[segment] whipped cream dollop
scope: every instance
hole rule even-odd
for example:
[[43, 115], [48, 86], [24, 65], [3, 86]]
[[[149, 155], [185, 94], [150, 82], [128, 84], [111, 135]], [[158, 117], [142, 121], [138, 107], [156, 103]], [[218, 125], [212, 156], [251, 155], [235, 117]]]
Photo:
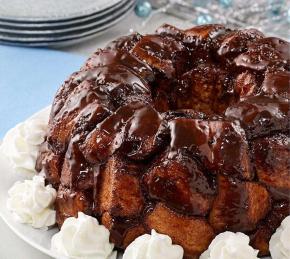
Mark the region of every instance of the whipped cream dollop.
[[9, 189], [8, 193], [7, 208], [12, 212], [15, 217], [19, 222], [29, 224], [36, 228], [45, 228], [51, 226], [55, 224], [55, 218], [56, 214], [54, 209], [53, 211], [53, 204], [55, 200], [56, 196], [56, 190], [50, 185], [45, 185], [45, 181], [43, 176], [37, 175], [31, 180], [26, 180], [23, 182], [17, 182]]
[[44, 140], [47, 128], [49, 117], [51, 107], [47, 107], [26, 120], [20, 123], [13, 128], [8, 131], [4, 137], [3, 142], [0, 147], [1, 152], [9, 159], [15, 171], [20, 172], [35, 172], [35, 166], [36, 160], [40, 145]]
[[137, 238], [128, 246], [123, 255], [123, 259], [150, 259], [154, 258], [177, 259], [182, 259], [184, 251], [182, 247], [178, 245], [173, 245], [171, 238], [167, 235], [162, 234], [158, 234], [155, 230], [151, 230], [151, 235], [145, 234]]
[[209, 247], [200, 257], [200, 259], [234, 259], [232, 258], [239, 259], [257, 259], [258, 250], [253, 249], [249, 244], [250, 240], [248, 236], [240, 232], [236, 233], [226, 231], [218, 235], [217, 235], [211, 243]]
[[58, 257], [56, 258], [61, 258], [65, 257], [77, 259], [115, 259], [117, 254], [116, 252], [113, 252], [114, 245], [109, 242], [109, 238], [110, 234], [108, 229], [104, 226], [99, 224], [97, 219], [93, 217], [86, 215], [80, 211], [78, 214], [78, 218], [70, 217], [65, 220], [61, 228], [60, 232], [56, 233], [52, 238], [51, 243], [51, 250], [57, 253]]
[[281, 225], [272, 236], [270, 240], [269, 247], [271, 255], [273, 259], [290, 259], [290, 216], [288, 216], [282, 221]]

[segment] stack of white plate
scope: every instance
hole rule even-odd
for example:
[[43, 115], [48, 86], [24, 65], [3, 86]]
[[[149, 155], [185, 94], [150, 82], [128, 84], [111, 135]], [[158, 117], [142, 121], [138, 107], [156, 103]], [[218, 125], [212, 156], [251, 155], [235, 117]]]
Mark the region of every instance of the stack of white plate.
[[24, 0], [0, 0], [0, 43], [5, 44], [34, 46], [65, 45], [75, 43], [102, 33], [120, 21], [134, 8], [135, 0]]

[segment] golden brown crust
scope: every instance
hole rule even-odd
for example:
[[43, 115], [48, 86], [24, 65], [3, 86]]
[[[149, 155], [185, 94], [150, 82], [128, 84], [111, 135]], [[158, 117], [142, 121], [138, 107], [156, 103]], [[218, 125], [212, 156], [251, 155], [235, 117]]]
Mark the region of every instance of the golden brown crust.
[[282, 134], [270, 137], [254, 140], [253, 145], [254, 163], [257, 171], [257, 175], [260, 181], [267, 186], [275, 199], [287, 199], [287, 195], [289, 198], [290, 190], [290, 136]]
[[109, 160], [106, 164], [105, 168], [101, 170], [99, 181], [99, 192], [97, 196], [97, 200], [96, 204], [99, 204], [98, 211], [99, 214], [102, 214], [106, 212], [110, 212], [110, 215], [123, 217], [130, 217], [138, 215], [142, 212], [144, 205], [144, 199], [142, 195], [138, 176], [140, 167], [134, 163], [126, 162], [120, 156], [116, 155], [109, 159]]
[[145, 225], [150, 229], [155, 229], [159, 233], [166, 234], [170, 236], [175, 244], [179, 244], [183, 247], [185, 251], [185, 255], [189, 256], [189, 258], [195, 258], [201, 254], [205, 250], [206, 250], [211, 241], [214, 237], [214, 233], [212, 227], [208, 224], [206, 220], [202, 218], [188, 217], [178, 214], [167, 208], [162, 204], [158, 203], [151, 213], [150, 211], [145, 218]]
[[57, 214], [56, 221], [59, 226], [61, 226], [66, 218], [71, 217], [76, 217], [78, 212], [83, 212], [86, 214], [91, 215], [92, 198], [91, 196], [92, 194], [88, 192], [79, 192], [81, 191], [76, 192], [66, 188], [60, 185], [57, 195], [55, 203], [55, 209], [56, 209], [58, 213]]
[[270, 208], [270, 197], [266, 189], [257, 183], [247, 182], [243, 182], [239, 180], [226, 177], [220, 175], [218, 178], [218, 194], [214, 202], [210, 215], [210, 224], [212, 225], [216, 232], [222, 232], [227, 230], [232, 231], [240, 231], [245, 232], [254, 230], [258, 222], [265, 217]]

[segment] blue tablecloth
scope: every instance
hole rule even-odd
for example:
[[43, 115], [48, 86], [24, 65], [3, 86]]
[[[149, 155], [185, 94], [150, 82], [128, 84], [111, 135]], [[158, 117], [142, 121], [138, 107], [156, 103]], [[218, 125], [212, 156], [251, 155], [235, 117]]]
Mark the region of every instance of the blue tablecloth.
[[51, 104], [56, 91], [61, 84], [69, 75], [80, 67], [84, 61], [86, 57], [69, 54], [59, 51], [45, 49], [21, 48], [16, 47], [0, 46], [0, 139], [4, 137], [5, 132], [12, 127], [47, 105]]

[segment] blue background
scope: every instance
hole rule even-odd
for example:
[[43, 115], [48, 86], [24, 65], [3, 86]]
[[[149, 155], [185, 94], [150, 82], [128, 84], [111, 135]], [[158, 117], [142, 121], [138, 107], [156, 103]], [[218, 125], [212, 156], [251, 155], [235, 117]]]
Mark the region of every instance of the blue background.
[[56, 91], [66, 78], [72, 73], [80, 68], [86, 57], [71, 54], [53, 50], [37, 48], [25, 48], [4, 46], [0, 46], [0, 140], [9, 129], [33, 114], [37, 111], [52, 103]]

